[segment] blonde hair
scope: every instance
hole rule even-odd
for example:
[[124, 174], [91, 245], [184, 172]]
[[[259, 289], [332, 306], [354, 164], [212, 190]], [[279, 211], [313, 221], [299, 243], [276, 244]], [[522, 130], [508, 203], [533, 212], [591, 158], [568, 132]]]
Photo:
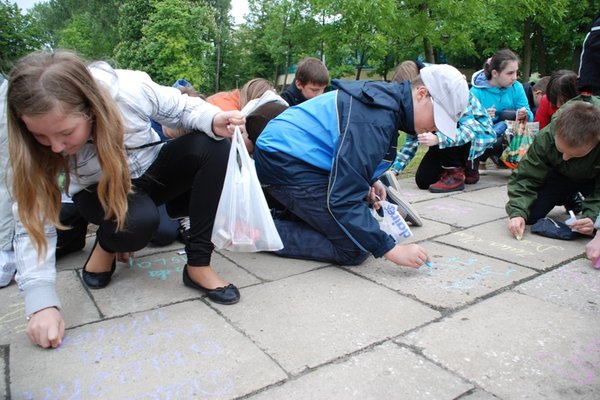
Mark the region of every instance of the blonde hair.
[[131, 191], [131, 180], [124, 145], [124, 125], [120, 111], [108, 92], [98, 85], [82, 60], [75, 54], [68, 52], [34, 52], [19, 60], [10, 74], [7, 102], [10, 163], [13, 169], [12, 193], [19, 206], [19, 218], [31, 236], [37, 250], [46, 251], [47, 242], [44, 233], [44, 223], [50, 223], [59, 228], [64, 229], [60, 222], [61, 192], [58, 182], [59, 175], [64, 171], [67, 176], [66, 185], [68, 189], [70, 172], [70, 164], [77, 165], [75, 157], [54, 153], [49, 146], [42, 145], [35, 139], [22, 120], [22, 116], [43, 116], [58, 107], [66, 115], [85, 115], [93, 121], [91, 134], [102, 172], [97, 188], [98, 197], [105, 213], [105, 219], [115, 218], [117, 230], [123, 229], [128, 209], [127, 196]]
[[267, 80], [262, 78], [254, 78], [245, 84], [240, 91], [240, 110], [244, 108], [247, 103], [252, 100], [260, 97], [266, 92], [274, 89], [273, 84]]
[[396, 68], [392, 80], [394, 82], [401, 82], [405, 80], [411, 80], [416, 77], [420, 74], [418, 65], [414, 61], [408, 60], [401, 62]]

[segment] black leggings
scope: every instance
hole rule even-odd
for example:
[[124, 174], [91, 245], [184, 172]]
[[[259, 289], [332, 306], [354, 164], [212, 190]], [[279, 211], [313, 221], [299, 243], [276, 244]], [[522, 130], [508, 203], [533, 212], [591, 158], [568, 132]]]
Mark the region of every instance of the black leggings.
[[471, 144], [470, 142], [461, 146], [449, 147], [441, 149], [436, 145], [429, 148], [420, 163], [415, 176], [415, 182], [420, 189], [428, 189], [430, 185], [436, 183], [440, 178], [444, 167], [448, 168], [453, 167], [458, 167], [465, 168]]
[[198, 266], [209, 266], [213, 248], [211, 235], [225, 175], [230, 144], [229, 140], [216, 141], [201, 132], [194, 132], [169, 141], [163, 145], [155, 161], [141, 177], [132, 181], [135, 192], [128, 197], [128, 211], [124, 229], [116, 232], [116, 223], [112, 220], [104, 220], [104, 212], [97, 195], [97, 185], [93, 185], [76, 194], [73, 199], [80, 213], [86, 220], [99, 226], [97, 236], [99, 243], [104, 250], [111, 252], [129, 252], [141, 250], [149, 243], [159, 223], [158, 205], [165, 204], [170, 217], [190, 216], [190, 230], [186, 242], [186, 251], [189, 265]]

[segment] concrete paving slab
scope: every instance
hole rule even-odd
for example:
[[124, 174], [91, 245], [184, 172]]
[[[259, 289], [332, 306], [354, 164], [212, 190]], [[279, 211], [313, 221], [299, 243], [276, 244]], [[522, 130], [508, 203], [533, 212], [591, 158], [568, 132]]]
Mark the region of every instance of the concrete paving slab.
[[414, 180], [414, 178], [404, 178], [399, 180], [400, 188], [402, 189], [401, 193], [404, 198], [412, 204], [427, 200], [451, 196], [453, 193], [438, 194], [429, 192], [428, 190], [423, 190], [419, 189]]
[[[57, 292], [62, 303], [62, 312], [66, 328], [80, 325], [97, 320], [100, 316], [90, 297], [88, 295], [75, 271], [70, 271], [61, 271], [57, 273]], [[6, 288], [0, 290], [0, 328], [0, 344], [8, 344], [18, 336], [25, 335], [27, 325], [25, 311], [25, 307], [23, 299], [19, 293], [17, 285], [14, 284]]]
[[25, 304], [18, 290], [16, 283], [12, 283], [11, 285], [0, 289], [0, 345], [9, 344], [17, 337], [25, 335], [26, 327]]
[[429, 220], [442, 221], [456, 227], [468, 227], [499, 219], [506, 216], [505, 211], [500, 208], [458, 199], [451, 197], [446, 197], [422, 202], [415, 205], [421, 217]]
[[12, 399], [72, 398], [91, 399], [189, 399], [196, 398], [229, 399], [241, 396], [286, 378], [280, 367], [264, 354], [247, 338], [232, 327], [216, 313], [200, 301], [193, 301], [139, 314], [92, 324], [69, 331], [60, 348], [51, 352], [31, 346], [24, 336], [12, 343], [10, 355]]
[[412, 203], [452, 196], [462, 193], [475, 192], [484, 189], [497, 186], [502, 186], [506, 192], [507, 175], [506, 171], [499, 174], [493, 173], [489, 175], [482, 176], [479, 182], [473, 185], [465, 185], [465, 190], [460, 192], [440, 193], [432, 193], [427, 190], [419, 189], [414, 180], [414, 178], [405, 178], [399, 179], [399, 183], [402, 190], [401, 193], [406, 199]]
[[478, 183], [471, 185], [465, 185], [466, 191], [473, 191], [496, 186], [501, 186], [506, 187], [511, 171], [507, 170], [490, 170], [488, 173], [480, 174], [480, 179]]
[[400, 341], [423, 351], [424, 356], [438, 363], [500, 398], [507, 399], [600, 399], [600, 318], [514, 292], [507, 292], [481, 302], [440, 321], [410, 333]]
[[250, 273], [264, 280], [269, 281], [281, 279], [290, 276], [309, 271], [330, 264], [327, 263], [293, 259], [279, 257], [271, 253], [264, 252], [256, 253], [242, 253], [219, 250], [218, 253], [240, 266]]
[[569, 241], [548, 238], [531, 233], [528, 226], [522, 240], [520, 241], [511, 236], [507, 227], [507, 218], [487, 223], [439, 237], [434, 240], [471, 251], [479, 254], [483, 254], [513, 263], [538, 270], [546, 270], [578, 256], [583, 253], [586, 241], [583, 237], [575, 240]]
[[454, 196], [454, 198], [472, 203], [483, 204], [504, 209], [505, 205], [508, 201], [507, 186], [493, 186], [480, 190], [461, 193]]
[[447, 224], [435, 221], [429, 220], [424, 220], [423, 226], [417, 227], [410, 226], [410, 228], [413, 234], [414, 235], [402, 243], [411, 243], [423, 241], [431, 238], [447, 234], [452, 231], [452, 227]]
[[432, 267], [424, 266], [418, 269], [399, 267], [384, 259], [373, 259], [365, 266], [369, 268], [357, 268], [352, 271], [358, 274], [392, 289], [439, 308], [450, 309], [461, 307], [491, 293], [534, 274], [533, 270], [495, 259], [472, 253], [437, 243], [427, 242], [421, 244], [428, 252], [431, 258]]
[[65, 321], [65, 327], [68, 328], [85, 324], [91, 322], [96, 321], [100, 318], [100, 314], [98, 310], [81, 281], [79, 275], [74, 271], [62, 271], [57, 273], [57, 292], [62, 304], [61, 312]]
[[[120, 263], [109, 286], [100, 290], [94, 290], [90, 292], [103, 315], [107, 317], [112, 317], [145, 310], [203, 296], [201, 292], [184, 286], [182, 282], [182, 271], [187, 258], [183, 255], [172, 252], [155, 254], [140, 258], [136, 257], [134, 266], [131, 268]], [[214, 269], [226, 280], [233, 283], [240, 288], [257, 283], [259, 280], [220, 255], [214, 252], [211, 263]]]
[[7, 363], [9, 354], [9, 345], [0, 345], [0, 371], [4, 372], [0, 377], [0, 392], [0, 396], [4, 399], [9, 399], [10, 397], [9, 388], [7, 384], [9, 379], [4, 379], [5, 372], [8, 372], [8, 367]]
[[216, 306], [218, 310], [280, 364], [288, 373], [295, 374], [333, 360], [394, 336], [439, 317], [439, 313], [383, 287], [336, 267], [329, 267], [277, 281], [247, 288], [243, 292], [244, 300], [234, 307], [226, 306]]
[[253, 400], [265, 400], [276, 399], [299, 400], [326, 399], [330, 400], [363, 399], [409, 399], [413, 400], [428, 399], [454, 399], [473, 388], [473, 386], [441, 368], [404, 348], [388, 342], [371, 350], [354, 355], [341, 362], [331, 364], [302, 376], [298, 379], [268, 390], [249, 398]]
[[487, 166], [489, 167], [485, 170], [479, 170], [481, 178], [485, 177], [485, 179], [492, 179], [496, 180], [505, 186], [507, 185], [509, 176], [511, 175], [512, 171], [511, 169], [499, 169], [494, 165], [488, 162]]
[[585, 259], [578, 259], [563, 266], [557, 269], [516, 287], [515, 291], [582, 312], [588, 312], [596, 315], [600, 314], [600, 271], [593, 269], [589, 260]]

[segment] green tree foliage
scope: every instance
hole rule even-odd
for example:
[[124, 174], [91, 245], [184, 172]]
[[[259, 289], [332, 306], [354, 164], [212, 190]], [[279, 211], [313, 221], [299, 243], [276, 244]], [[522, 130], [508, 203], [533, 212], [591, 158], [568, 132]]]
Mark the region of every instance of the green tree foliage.
[[48, 45], [53, 48], [66, 48], [76, 51], [81, 55], [90, 60], [103, 59], [108, 59], [112, 57], [113, 50], [118, 42], [118, 33], [117, 29], [119, 18], [118, 10], [120, 4], [125, 0], [89, 0], [85, 1], [73, 0], [52, 0], [36, 4], [31, 14], [40, 26], [48, 35], [50, 39]]
[[[117, 47], [116, 59], [120, 67], [142, 69], [150, 74], [154, 80], [162, 84], [169, 85], [178, 78], [184, 78], [191, 82], [197, 89], [207, 92], [212, 91], [212, 82], [210, 78], [215, 67], [211, 63], [213, 52], [213, 39], [215, 30], [214, 9], [205, 2], [195, 2], [183, 0], [151, 0], [148, 2], [140, 0], [134, 2], [136, 19], [145, 21], [138, 30], [124, 24], [119, 25], [124, 38]], [[126, 4], [123, 8], [132, 6]]]
[[47, 38], [30, 14], [23, 15], [20, 8], [15, 4], [10, 3], [7, 1], [0, 1], [0, 72], [6, 75], [11, 69], [13, 64], [16, 60], [32, 51], [40, 48], [46, 42]]
[[576, 69], [584, 35], [600, 9], [600, 0], [368, 0], [249, 0], [249, 13], [245, 24], [234, 26], [229, 15], [232, 0], [49, 0], [38, 4], [24, 16], [14, 4], [1, 0], [0, 61], [4, 70], [21, 55], [42, 46], [71, 48], [90, 59], [110, 59], [119, 67], [145, 70], [157, 81], [167, 84], [180, 77], [185, 77], [206, 93], [234, 88], [255, 77], [263, 77], [275, 81], [286, 72], [293, 73], [293, 67], [302, 57], [313, 56], [325, 61], [333, 77], [367, 77], [374, 73], [385, 78], [401, 60], [420, 58], [427, 62], [448, 63], [464, 69], [478, 69], [487, 58], [500, 48], [510, 48], [521, 56], [522, 79], [527, 79], [531, 71], [547, 74], [559, 68]]
[[339, 51], [333, 51], [339, 61], [335, 64], [340, 64], [344, 61], [351, 62], [355, 70], [355, 78], [359, 79], [363, 68], [367, 66], [369, 60], [374, 64], [385, 60], [390, 47], [394, 25], [395, 7], [397, 3], [395, 0], [374, 0], [367, 2], [360, 0], [349, 0], [341, 2], [332, 1], [328, 7], [321, 3], [324, 9], [329, 9], [332, 14], [332, 24], [334, 29], [329, 32], [337, 38], [338, 43], [345, 43], [343, 47], [336, 46]]
[[[255, 60], [257, 66], [251, 66], [247, 72], [251, 74], [249, 78], [256, 76], [266, 77], [274, 81], [279, 74], [283, 74], [301, 59], [307, 56], [321, 57], [319, 50], [320, 44], [319, 22], [315, 18], [310, 3], [305, 1], [279, 0], [249, 0], [249, 7], [251, 11], [247, 23], [247, 30], [243, 30], [239, 38], [241, 42], [252, 46], [249, 57]], [[288, 78], [284, 84], [289, 84], [292, 78]], [[260, 63], [264, 64], [261, 68]]]

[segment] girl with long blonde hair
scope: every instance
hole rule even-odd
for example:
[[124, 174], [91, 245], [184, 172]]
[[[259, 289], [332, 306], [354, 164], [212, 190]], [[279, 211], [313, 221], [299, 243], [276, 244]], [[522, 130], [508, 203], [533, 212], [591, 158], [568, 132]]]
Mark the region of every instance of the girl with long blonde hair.
[[[55, 250], [48, 248], [48, 224], [66, 230], [60, 222], [61, 191], [59, 175], [66, 174], [65, 190], [86, 220], [98, 225], [95, 245], [82, 269], [82, 277], [88, 287], [95, 289], [108, 285], [115, 270], [116, 261], [127, 261], [130, 254], [147, 246], [158, 224], [157, 205], [166, 204], [171, 217], [189, 215], [191, 226], [186, 241], [187, 262], [183, 271], [184, 284], [206, 293], [211, 300], [224, 304], [234, 304], [240, 297], [237, 287], [224, 281], [209, 265], [213, 248], [210, 237], [226, 169], [229, 141], [218, 140], [232, 135], [233, 126], [244, 124], [244, 117], [237, 111], [223, 112], [199, 98], [182, 95], [179, 90], [155, 84], [144, 72], [112, 69], [107, 63], [97, 63], [87, 66], [77, 55], [67, 52], [46, 53], [36, 52], [22, 58], [11, 72], [7, 97], [10, 159], [14, 174], [12, 188], [18, 208], [19, 222], [27, 233], [29, 242], [17, 246], [19, 258], [31, 260], [31, 253], [36, 253], [39, 261]], [[43, 347], [57, 347], [64, 333], [55, 334], [64, 323], [55, 303], [36, 298], [36, 309], [26, 308], [31, 317], [28, 326], [28, 335], [33, 342]], [[151, 119], [173, 128], [184, 127], [194, 132], [164, 144], [151, 127]], [[24, 263], [20, 275], [26, 292], [31, 279], [32, 267]], [[25, 240], [17, 234], [17, 240]]]

